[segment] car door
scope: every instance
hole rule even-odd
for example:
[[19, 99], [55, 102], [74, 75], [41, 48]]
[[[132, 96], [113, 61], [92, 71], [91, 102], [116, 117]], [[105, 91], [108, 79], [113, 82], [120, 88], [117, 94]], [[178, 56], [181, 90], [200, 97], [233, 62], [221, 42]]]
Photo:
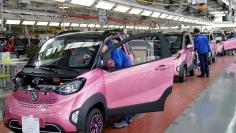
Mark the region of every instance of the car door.
[[187, 57], [187, 65], [189, 68], [192, 64], [193, 66], [194, 54], [193, 48], [194, 50], [193, 45], [194, 47], [192, 37], [191, 38], [190, 34], [186, 34], [185, 37], [186, 42], [185, 40], [186, 49], [185, 47], [186, 51]]
[[[158, 111], [163, 110], [166, 97], [170, 94], [172, 85], [173, 85], [174, 69], [173, 59], [171, 56], [170, 51], [166, 46], [166, 41], [161, 33], [150, 33], [148, 34], [142, 34], [127, 38], [122, 41], [113, 48], [113, 50], [124, 44], [130, 44], [132, 41], [140, 39], [146, 43], [146, 40], [142, 39], [145, 37], [149, 37], [158, 36], [160, 39], [161, 50], [160, 53], [160, 57], [156, 56], [156, 58], [148, 58], [142, 62], [132, 64], [132, 66], [118, 70], [113, 70], [115, 71], [109, 72], [104, 70], [104, 79], [106, 86], [106, 98], [108, 109], [113, 111], [109, 111], [112, 114], [133, 113], [142, 112]], [[149, 41], [150, 45], [154, 45], [155, 44]]]

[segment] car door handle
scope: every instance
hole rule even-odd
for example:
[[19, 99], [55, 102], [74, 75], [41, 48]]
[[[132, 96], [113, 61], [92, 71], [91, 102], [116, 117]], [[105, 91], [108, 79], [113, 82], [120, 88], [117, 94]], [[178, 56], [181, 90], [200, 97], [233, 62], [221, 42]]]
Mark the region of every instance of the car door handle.
[[161, 70], [161, 71], [166, 69], [170, 67], [169, 65], [161, 65], [157, 67], [156, 66], [155, 70]]

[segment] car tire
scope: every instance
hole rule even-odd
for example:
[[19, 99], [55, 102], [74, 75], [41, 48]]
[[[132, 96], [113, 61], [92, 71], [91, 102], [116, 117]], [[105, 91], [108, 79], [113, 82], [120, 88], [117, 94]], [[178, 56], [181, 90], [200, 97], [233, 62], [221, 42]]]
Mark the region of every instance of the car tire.
[[102, 113], [99, 109], [95, 108], [91, 110], [87, 116], [86, 125], [86, 133], [91, 133], [95, 131], [97, 132], [95, 133], [101, 133], [103, 132], [104, 122], [104, 117]]
[[179, 82], [183, 83], [184, 81], [185, 83], [187, 72], [185, 68], [183, 68], [182, 73], [179, 77]]
[[191, 76], [195, 76], [195, 69], [193, 67], [191, 71], [189, 71], [189, 75]]
[[211, 58], [208, 60], [208, 64], [211, 65], [212, 63], [212, 59]]

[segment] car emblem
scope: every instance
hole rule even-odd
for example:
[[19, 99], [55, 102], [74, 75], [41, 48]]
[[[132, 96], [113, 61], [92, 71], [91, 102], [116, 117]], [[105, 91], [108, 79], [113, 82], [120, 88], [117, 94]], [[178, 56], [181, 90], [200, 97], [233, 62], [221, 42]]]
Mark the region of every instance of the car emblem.
[[38, 97], [38, 96], [37, 92], [33, 92], [32, 90], [31, 95], [32, 102], [33, 101], [37, 101]]

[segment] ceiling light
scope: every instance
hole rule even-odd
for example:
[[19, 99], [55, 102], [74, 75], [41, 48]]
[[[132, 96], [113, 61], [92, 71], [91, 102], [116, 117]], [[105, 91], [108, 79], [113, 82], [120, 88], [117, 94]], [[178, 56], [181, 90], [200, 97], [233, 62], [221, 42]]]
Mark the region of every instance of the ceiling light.
[[178, 29], [180, 27], [176, 26], [174, 27], [169, 27], [172, 29]]
[[152, 13], [152, 11], [146, 10], [145, 10], [140, 14], [143, 16], [150, 16]]
[[70, 25], [70, 23], [61, 23], [60, 27], [61, 26], [64, 27], [62, 26], [69, 27]]
[[1, 23], [1, 18], [0, 20], [0, 25]]
[[66, 6], [59, 6], [59, 9], [68, 9], [70, 7]]
[[35, 21], [24, 21], [23, 20], [22, 25], [34, 25], [35, 23]]
[[59, 26], [60, 23], [58, 22], [51, 22], [50, 21], [49, 26]]
[[153, 12], [152, 17], [158, 18], [159, 17], [161, 13], [157, 12]]
[[115, 3], [105, 1], [101, 1], [97, 3], [99, 4], [96, 5], [96, 8], [108, 10], [110, 10], [114, 7]]
[[119, 27], [121, 26], [118, 25], [114, 26], [114, 28], [121, 28]]
[[89, 25], [87, 24], [80, 24], [80, 27], [87, 27]]
[[107, 28], [108, 26], [109, 25], [104, 25], [103, 28]]
[[52, 0], [54, 1], [61, 2], [65, 2], [65, 0]]
[[166, 18], [169, 19], [173, 19], [175, 17], [172, 15], [170, 15]]
[[99, 28], [102, 26], [100, 24], [95, 24], [97, 25], [94, 27]]
[[169, 29], [171, 27], [160, 27], [160, 29]]
[[118, 27], [121, 29], [122, 29], [125, 27], [123, 26]]
[[89, 7], [93, 5], [95, 1], [96, 0], [73, 0], [69, 3], [76, 4], [84, 6], [88, 6]]
[[88, 27], [93, 28], [95, 27], [95, 24], [88, 24]]
[[160, 16], [160, 18], [164, 18], [163, 19], [168, 17], [168, 14], [166, 14], [162, 13]]
[[110, 25], [107, 27], [112, 28], [116, 27], [114, 26], [116, 25]]
[[71, 25], [69, 26], [74, 27], [78, 27], [80, 25], [77, 23], [71, 23]]
[[173, 20], [177, 20], [176, 21], [180, 19], [180, 17], [179, 16], [175, 16], [173, 19]]
[[40, 26], [44, 26], [48, 25], [48, 22], [37, 22], [36, 26], [37, 25]]
[[126, 12], [130, 9], [130, 7], [121, 5], [117, 5], [115, 9], [114, 10], [114, 11], [121, 12], [125, 13]]
[[180, 21], [184, 21], [184, 19], [186, 18], [182, 17], [178, 20]]
[[186, 22], [190, 19], [185, 18], [183, 21]]
[[21, 21], [19, 20], [8, 20], [7, 19], [6, 24], [12, 25], [10, 24], [15, 25], [19, 25]]
[[130, 14], [134, 14], [137, 15], [141, 13], [142, 11], [142, 9], [137, 8], [132, 8], [129, 12]]

